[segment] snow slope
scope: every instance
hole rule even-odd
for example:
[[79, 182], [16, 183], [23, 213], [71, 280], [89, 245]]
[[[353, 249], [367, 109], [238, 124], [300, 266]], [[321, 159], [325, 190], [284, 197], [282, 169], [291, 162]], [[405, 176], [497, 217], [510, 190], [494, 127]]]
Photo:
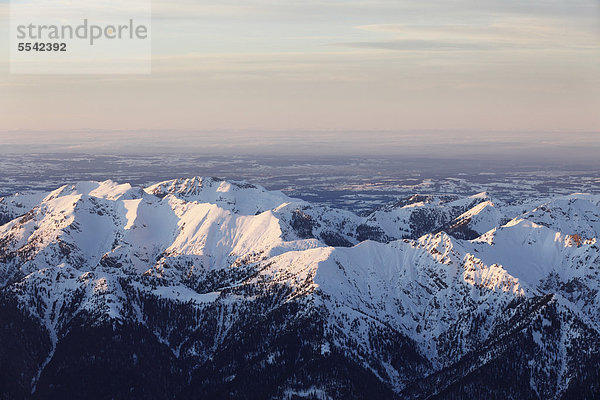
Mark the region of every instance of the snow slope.
[[[585, 338], [587, 355], [600, 352], [600, 250], [598, 246], [599, 197], [580, 194], [550, 200], [517, 217], [512, 209], [495, 204], [486, 192], [462, 199], [443, 197], [417, 196], [361, 217], [348, 212], [315, 205], [246, 183], [196, 177], [163, 182], [144, 188], [111, 182], [83, 182], [62, 187], [50, 193], [3, 198], [0, 204], [11, 220], [0, 226], [0, 288], [5, 304], [15, 304], [47, 331], [51, 345], [30, 381], [35, 389], [45, 370], [78, 319], [93, 315], [91, 325], [112, 321], [143, 326], [179, 360], [183, 360], [201, 372], [209, 360], [219, 359], [227, 348], [244, 342], [239, 338], [252, 324], [246, 318], [262, 318], [295, 305], [282, 326], [263, 335], [265, 341], [294, 321], [321, 321], [322, 331], [316, 340], [320, 358], [340, 354], [396, 392], [410, 397], [415, 384], [422, 392], [439, 390], [439, 376], [451, 376], [456, 383], [470, 372], [498, 363], [510, 347], [504, 340], [524, 340], [533, 347], [518, 362], [529, 362], [527, 390], [541, 398], [558, 398], [569, 389], [580, 372], [575, 366], [580, 351], [575, 338]], [[280, 389], [287, 393], [308, 391], [315, 383], [307, 381], [304, 388], [281, 382]], [[176, 307], [179, 317], [157, 317], [164, 307]], [[264, 353], [267, 366], [285, 349]]]

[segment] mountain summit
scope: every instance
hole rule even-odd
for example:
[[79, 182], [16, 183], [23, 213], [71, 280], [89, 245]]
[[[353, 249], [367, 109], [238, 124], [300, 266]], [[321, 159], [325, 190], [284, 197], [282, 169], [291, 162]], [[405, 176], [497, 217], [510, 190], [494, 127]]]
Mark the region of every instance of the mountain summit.
[[600, 247], [600, 196], [581, 194], [552, 198], [527, 210], [499, 202], [485, 192], [464, 199], [453, 196], [412, 196], [362, 216], [289, 197], [248, 183], [198, 177], [161, 182], [144, 188], [112, 182], [81, 182], [46, 193], [23, 193], [0, 199], [0, 393], [7, 399], [103, 398], [154, 399], [354, 399], [446, 399], [485, 398], [544, 399], [593, 398], [600, 397]]

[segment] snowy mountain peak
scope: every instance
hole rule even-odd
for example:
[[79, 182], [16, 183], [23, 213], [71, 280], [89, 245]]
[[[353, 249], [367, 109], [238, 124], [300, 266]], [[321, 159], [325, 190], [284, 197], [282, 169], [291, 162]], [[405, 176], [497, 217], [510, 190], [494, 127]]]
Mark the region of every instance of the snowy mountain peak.
[[163, 197], [169, 194], [186, 201], [196, 201], [202, 203], [210, 203], [243, 215], [252, 215], [275, 208], [286, 202], [293, 200], [278, 191], [268, 191], [263, 187], [240, 181], [225, 181], [218, 178], [194, 177], [185, 179], [176, 179], [159, 183], [145, 188], [145, 192], [156, 196]]
[[[316, 383], [328, 397], [344, 398], [355, 392], [361, 398], [380, 390], [383, 398], [430, 398], [444, 390], [456, 398], [477, 393], [501, 393], [487, 374], [505, 374], [516, 385], [513, 392], [524, 398], [560, 398], [581, 387], [593, 387], [600, 354], [600, 249], [597, 243], [598, 202], [587, 194], [551, 199], [528, 212], [515, 215], [515, 208], [492, 202], [487, 192], [464, 198], [429, 199], [413, 197], [410, 204], [398, 204], [378, 210], [366, 217], [296, 199], [250, 184], [195, 177], [162, 182], [143, 189], [109, 181], [68, 184], [50, 193], [10, 196], [0, 200], [0, 212], [7, 220], [0, 228], [0, 304], [5, 330], [0, 330], [0, 359], [18, 367], [18, 376], [0, 377], [0, 389], [18, 399], [21, 393], [58, 397], [56, 382], [71, 382], [62, 374], [77, 375], [74, 365], [96, 374], [117, 363], [120, 369], [145, 372], [128, 380], [127, 389], [152, 385], [155, 379], [169, 379], [175, 387], [155, 387], [159, 398], [219, 397], [219, 393], [240, 395], [250, 385], [264, 398], [283, 397], [283, 393], [308, 393]], [[271, 376], [275, 383], [269, 387], [262, 379]], [[356, 385], [369, 381], [368, 390]]]
[[109, 180], [101, 182], [95, 182], [91, 181], [85, 182], [79, 182], [75, 184], [65, 185], [49, 193], [44, 199], [45, 202], [59, 197], [73, 195], [84, 195], [111, 200], [115, 200], [129, 196], [129, 198], [140, 195], [140, 188], [135, 189], [128, 183], [122, 185]]

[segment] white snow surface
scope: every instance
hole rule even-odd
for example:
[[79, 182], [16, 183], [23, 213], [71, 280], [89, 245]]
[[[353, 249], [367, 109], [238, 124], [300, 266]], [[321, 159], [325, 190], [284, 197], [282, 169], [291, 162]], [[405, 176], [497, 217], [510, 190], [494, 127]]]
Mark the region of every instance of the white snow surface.
[[[126, 307], [118, 280], [126, 276], [136, 281], [135, 288], [165, 299], [203, 306], [209, 303], [242, 301], [220, 289], [202, 294], [186, 284], [188, 277], [211, 271], [254, 266], [258, 272], [239, 284], [270, 282], [290, 286], [293, 298], [309, 298], [330, 312], [331, 329], [343, 330], [346, 339], [324, 343], [322, 349], [328, 353], [333, 346], [347, 346], [351, 337], [358, 357], [369, 350], [369, 324], [390, 327], [416, 341], [421, 352], [438, 367], [451, 364], [491, 335], [501, 316], [492, 312], [506, 306], [516, 298], [536, 296], [551, 290], [560, 297], [560, 305], [574, 311], [600, 332], [600, 252], [597, 241], [600, 230], [600, 197], [582, 194], [552, 199], [517, 217], [497, 206], [486, 193], [448, 202], [419, 202], [378, 211], [364, 218], [345, 211], [318, 206], [246, 183], [196, 177], [162, 182], [145, 188], [111, 182], [83, 182], [62, 187], [50, 193], [7, 197], [1, 201], [16, 217], [0, 227], [0, 285], [9, 285], [26, 305], [31, 303], [34, 291], [40, 304], [31, 310], [56, 335], [62, 322], [58, 314], [51, 312], [80, 290], [86, 294], [80, 307], [112, 319], [123, 319]], [[355, 230], [361, 223], [378, 227], [391, 238], [400, 238], [409, 232], [410, 214], [419, 209], [434, 209], [442, 215], [452, 208], [463, 210], [458, 219], [470, 219], [471, 229], [483, 234], [473, 241], [459, 240], [444, 233], [426, 234], [416, 240], [393, 240], [388, 243], [356, 240]], [[291, 223], [298, 210], [315, 223], [314, 233], [330, 231], [343, 235], [353, 247], [330, 247], [317, 238], [301, 238]], [[461, 346], [449, 349], [443, 345], [451, 330], [458, 324]], [[582, 285], [581, 296], [564, 288], [568, 283]], [[477, 315], [484, 323], [474, 331], [469, 321]], [[154, 277], [158, 283], [153, 287], [143, 284], [142, 276]], [[402, 387], [401, 376], [391, 376], [392, 384]], [[514, 219], [500, 227], [499, 223], [508, 217]], [[539, 333], [533, 333], [536, 343], [540, 341]]]

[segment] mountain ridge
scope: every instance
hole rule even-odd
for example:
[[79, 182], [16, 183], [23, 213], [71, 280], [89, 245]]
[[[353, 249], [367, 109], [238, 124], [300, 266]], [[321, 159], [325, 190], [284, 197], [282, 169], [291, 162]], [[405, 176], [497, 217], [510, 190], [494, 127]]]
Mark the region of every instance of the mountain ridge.
[[[0, 311], [7, 324], [0, 338], [11, 344], [16, 331], [22, 334], [23, 344], [0, 350], [3, 365], [19, 365], [18, 373], [6, 370], [0, 388], [10, 398], [56, 398], [74, 392], [98, 398], [111, 393], [117, 397], [188, 398], [283, 398], [366, 398], [376, 392], [383, 398], [454, 398], [482, 393], [500, 398], [569, 398], [575, 387], [586, 387], [591, 397], [599, 394], [592, 366], [600, 360], [600, 250], [597, 243], [600, 196], [579, 194], [551, 199], [522, 214], [516, 207], [499, 203], [484, 192], [465, 198], [416, 197], [392, 204], [363, 217], [300, 200], [247, 183], [197, 177], [162, 182], [143, 188], [107, 181], [69, 184], [49, 193], [22, 194], [0, 199], [0, 216], [8, 221], [0, 226]], [[86, 387], [67, 379], [67, 372], [82, 377], [107, 367], [97, 380], [125, 371], [132, 379], [103, 389], [98, 381]], [[515, 379], [527, 383], [495, 386], [487, 377], [507, 369]]]

